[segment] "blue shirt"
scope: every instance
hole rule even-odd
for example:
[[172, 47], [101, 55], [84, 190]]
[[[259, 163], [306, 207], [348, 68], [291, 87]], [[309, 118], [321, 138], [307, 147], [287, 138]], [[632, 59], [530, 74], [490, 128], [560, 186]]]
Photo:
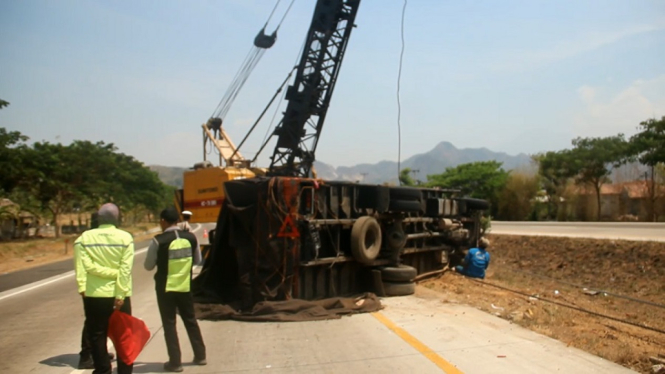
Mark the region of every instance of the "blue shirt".
[[485, 249], [477, 248], [471, 248], [468, 252], [465, 258], [465, 263], [464, 274], [471, 277], [481, 278], [485, 278], [485, 272], [490, 262], [490, 254]]

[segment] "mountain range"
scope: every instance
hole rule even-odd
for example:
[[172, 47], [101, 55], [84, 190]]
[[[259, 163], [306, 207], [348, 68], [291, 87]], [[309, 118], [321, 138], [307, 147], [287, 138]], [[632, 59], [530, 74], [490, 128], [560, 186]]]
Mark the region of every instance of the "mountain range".
[[[495, 160], [502, 163], [503, 170], [519, 169], [531, 173], [537, 171], [532, 163], [530, 156], [522, 153], [515, 156], [500, 152], [494, 152], [486, 148], [470, 148], [458, 149], [453, 144], [443, 141], [428, 152], [415, 155], [401, 162], [399, 169], [410, 168], [413, 172], [412, 176], [413, 180], [427, 181], [427, 175], [438, 174], [445, 172], [446, 168], [473, 162]], [[374, 164], [360, 164], [348, 167], [346, 166], [334, 167], [323, 162], [315, 161], [315, 168], [319, 178], [330, 180], [338, 180], [359, 181], [372, 184], [389, 183], [396, 183], [398, 179], [398, 169], [397, 162], [391, 161], [384, 161]]]
[[[412, 177], [416, 180], [427, 181], [427, 175], [443, 173], [447, 168], [467, 163], [493, 160], [501, 162], [504, 170], [513, 170], [517, 169], [534, 174], [536, 169], [529, 156], [523, 153], [514, 156], [501, 152], [495, 152], [485, 148], [470, 148], [458, 149], [453, 144], [444, 141], [440, 143], [431, 150], [425, 153], [415, 155], [401, 162], [400, 169], [409, 168], [413, 171]], [[375, 164], [364, 163], [353, 166], [342, 166], [336, 167], [321, 161], [315, 161], [315, 169], [319, 178], [327, 180], [335, 180], [358, 181], [371, 184], [392, 183], [397, 183], [398, 177], [398, 167], [395, 161], [381, 161]], [[182, 174], [189, 168], [151, 165], [150, 169], [156, 171], [163, 182], [170, 185], [182, 187]]]

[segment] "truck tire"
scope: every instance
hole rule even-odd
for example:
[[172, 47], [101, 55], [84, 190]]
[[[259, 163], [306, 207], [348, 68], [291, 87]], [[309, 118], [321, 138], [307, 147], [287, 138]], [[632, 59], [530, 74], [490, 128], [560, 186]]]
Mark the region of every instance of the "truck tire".
[[375, 218], [368, 216], [364, 216], [359, 218], [354, 222], [351, 233], [351, 251], [354, 258], [360, 263], [367, 264], [376, 259], [380, 251], [382, 242], [381, 227]]
[[394, 282], [412, 282], [417, 275], [417, 269], [413, 267], [406, 265], [401, 264], [396, 267], [385, 267], [380, 269], [382, 278], [383, 281]]
[[422, 192], [420, 189], [411, 187], [394, 187], [390, 189], [390, 196], [391, 200], [407, 200], [412, 201], [416, 200], [418, 201], [422, 200]]
[[423, 211], [423, 205], [421, 201], [411, 200], [390, 200], [389, 211], [396, 212], [419, 212]]
[[415, 283], [411, 282], [403, 283], [383, 282], [383, 286], [386, 296], [402, 296], [411, 295], [415, 293]]

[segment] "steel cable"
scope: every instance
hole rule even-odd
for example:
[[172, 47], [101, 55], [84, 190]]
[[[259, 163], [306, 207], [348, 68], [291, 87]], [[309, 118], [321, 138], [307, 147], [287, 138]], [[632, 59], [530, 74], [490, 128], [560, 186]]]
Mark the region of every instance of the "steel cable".
[[479, 284], [485, 284], [497, 288], [528, 297], [532, 297], [542, 301], [554, 304], [559, 306], [564, 307], [599, 317], [630, 325], [640, 328], [663, 334], [665, 334], [665, 330], [660, 329], [625, 320], [615, 317], [596, 312], [576, 306], [566, 304], [552, 300], [543, 298], [539, 296], [529, 294], [485, 281], [469, 278]]
[[624, 295], [614, 293], [597, 288], [593, 287], [588, 287], [558, 279], [539, 274], [529, 272], [520, 270], [511, 270], [513, 271], [524, 274], [550, 280], [564, 284], [574, 287], [585, 289], [609, 295], [618, 298], [620, 298], [661, 308], [665, 308], [665, 305], [645, 300], [639, 299]]

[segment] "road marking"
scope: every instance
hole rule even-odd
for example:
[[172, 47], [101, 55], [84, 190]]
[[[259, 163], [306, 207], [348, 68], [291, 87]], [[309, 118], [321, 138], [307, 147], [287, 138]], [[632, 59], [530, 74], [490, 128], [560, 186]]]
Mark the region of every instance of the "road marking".
[[413, 347], [436, 365], [446, 373], [451, 374], [463, 374], [463, 372], [458, 369], [453, 365], [444, 359], [431, 349], [430, 348], [403, 329], [399, 327], [393, 322], [385, 316], [379, 312], [376, 312], [371, 315], [391, 330], [403, 340]]
[[[10, 297], [18, 295], [41, 287], [61, 280], [72, 276], [76, 273], [73, 270], [66, 273], [39, 281], [26, 285], [20, 287], [14, 292], [10, 293], [0, 296], [0, 301]], [[141, 254], [147, 251], [148, 247], [145, 247], [136, 251], [135, 250], [135, 255]], [[10, 290], [4, 292], [10, 292]]]
[[37, 282], [31, 286], [3, 296], [0, 299], [1, 300], [17, 295], [21, 294], [28, 291], [44, 286], [69, 277], [75, 274], [71, 271], [62, 275], [49, 278], [45, 281], [41, 281]]

